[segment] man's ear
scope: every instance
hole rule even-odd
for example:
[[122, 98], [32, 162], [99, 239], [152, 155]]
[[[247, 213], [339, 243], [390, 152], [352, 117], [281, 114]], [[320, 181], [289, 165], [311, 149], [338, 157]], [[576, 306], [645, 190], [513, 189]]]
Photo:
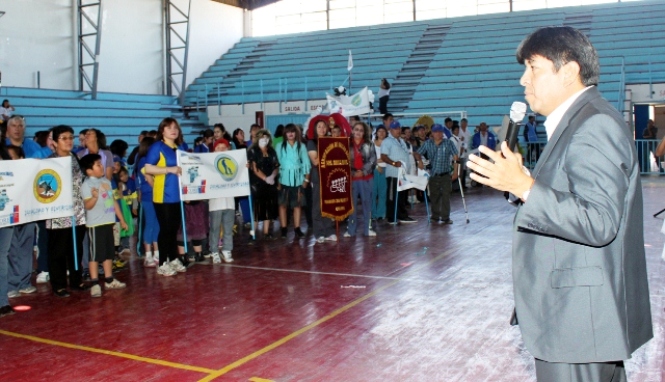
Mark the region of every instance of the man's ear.
[[578, 63], [574, 61], [570, 61], [563, 65], [561, 69], [564, 75], [564, 83], [566, 87], [576, 82], [581, 82], [580, 77], [580, 67]]

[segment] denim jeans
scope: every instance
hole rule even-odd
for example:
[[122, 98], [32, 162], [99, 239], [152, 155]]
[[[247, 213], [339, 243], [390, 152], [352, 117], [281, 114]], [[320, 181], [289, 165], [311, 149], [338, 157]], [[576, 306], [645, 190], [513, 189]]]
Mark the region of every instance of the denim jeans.
[[32, 273], [34, 243], [35, 239], [35, 223], [26, 223], [24, 224], [15, 226], [10, 242], [11, 244], [8, 258], [9, 262], [8, 281], [8, 287], [10, 291], [18, 291], [26, 288], [31, 285], [30, 280]]
[[371, 222], [370, 218], [372, 206], [372, 191], [373, 183], [371, 178], [366, 180], [353, 180], [351, 193], [353, 206], [354, 206], [354, 212], [350, 215], [348, 224], [347, 231], [351, 236], [355, 236], [357, 228], [359, 211], [358, 210], [358, 198], [361, 198], [363, 221], [363, 234], [367, 236], [371, 226]]
[[14, 227], [6, 227], [4, 228], [0, 228], [0, 307], [9, 305], [8, 296], [8, 254]]
[[386, 206], [387, 188], [388, 190], [387, 182], [385, 174], [385, 169], [384, 167], [383, 172], [379, 172], [377, 168], [374, 171], [372, 195], [372, 218], [378, 219], [379, 218], [386, 218]]

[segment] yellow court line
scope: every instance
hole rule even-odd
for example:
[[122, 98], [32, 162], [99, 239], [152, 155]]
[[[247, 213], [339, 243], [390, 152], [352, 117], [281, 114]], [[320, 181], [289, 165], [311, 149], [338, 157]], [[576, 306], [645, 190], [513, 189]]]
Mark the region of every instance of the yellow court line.
[[0, 330], [0, 334], [16, 338], [23, 339], [45, 344], [72, 349], [113, 356], [151, 364], [184, 370], [209, 374], [210, 373], [215, 373], [216, 371], [210, 369], [182, 364], [167, 361], [148, 358], [125, 353], [72, 344], [23, 334]]
[[254, 382], [274, 382], [274, 381], [257, 377], [253, 377], [249, 379], [249, 381]]
[[[212, 373], [197, 382], [209, 382], [250, 361], [284, 344], [294, 338], [332, 319], [342, 313], [354, 307], [364, 301], [372, 297], [386, 289], [391, 287], [403, 280], [398, 279], [366, 295], [359, 298], [312, 323], [253, 353], [228, 365], [223, 368]], [[405, 273], [406, 274], [419, 270], [448, 255], [453, 250], [449, 250], [432, 259], [419, 267], [413, 268]]]

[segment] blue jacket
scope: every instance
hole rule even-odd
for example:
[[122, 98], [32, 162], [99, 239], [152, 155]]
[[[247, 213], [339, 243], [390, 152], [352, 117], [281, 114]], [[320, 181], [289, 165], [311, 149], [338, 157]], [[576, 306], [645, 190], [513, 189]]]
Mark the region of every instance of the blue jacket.
[[[491, 149], [492, 150], [496, 150], [497, 140], [496, 136], [491, 132], [488, 129], [487, 134], [488, 134], [487, 141], [487, 147]], [[472, 140], [472, 149], [477, 149], [480, 145], [481, 140], [480, 133], [479, 131], [478, 133], [474, 134]]]

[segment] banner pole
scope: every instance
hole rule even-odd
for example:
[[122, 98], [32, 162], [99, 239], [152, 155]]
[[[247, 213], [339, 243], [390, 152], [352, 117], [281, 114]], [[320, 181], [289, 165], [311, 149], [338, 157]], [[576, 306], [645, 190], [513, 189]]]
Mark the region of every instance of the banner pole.
[[188, 244], [186, 232], [185, 214], [184, 207], [184, 203], [181, 198], [180, 205], [181, 203], [181, 211], [182, 229], [184, 245], [184, 249], [185, 253], [184, 256], [187, 256], [188, 252]]
[[428, 203], [429, 185], [430, 184], [428, 184], [425, 191], [424, 197], [426, 206], [427, 218], [428, 224], [430, 224], [431, 214], [430, 216], [430, 211]]
[[140, 256], [140, 249], [143, 242], [143, 227], [144, 219], [143, 212], [144, 214], [143, 207], [143, 203], [140, 203], [139, 213], [138, 224], [138, 230], [136, 251]]
[[254, 214], [253, 209], [253, 199], [251, 194], [251, 190], [250, 189], [249, 196], [249, 207], [250, 211], [251, 227], [251, 235], [253, 238], [253, 240], [256, 240], [256, 231]]
[[76, 216], [72, 216], [72, 226], [73, 242], [74, 256], [74, 260], [75, 270], [77, 271], [79, 270], [78, 265], [78, 260], [77, 245], [76, 226]]
[[398, 200], [398, 195], [399, 191], [398, 190], [399, 182], [399, 178], [396, 179], [395, 196], [394, 194], [395, 198], [394, 217], [394, 223], [397, 224], [397, 218]]

